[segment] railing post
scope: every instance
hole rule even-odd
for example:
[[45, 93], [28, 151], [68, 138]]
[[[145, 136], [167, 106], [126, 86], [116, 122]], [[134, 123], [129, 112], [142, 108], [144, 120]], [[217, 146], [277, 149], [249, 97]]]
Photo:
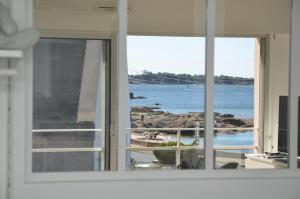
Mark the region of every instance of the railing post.
[[198, 145], [199, 145], [200, 132], [199, 127], [200, 129], [200, 125], [198, 122], [196, 125], [195, 139], [195, 144]]
[[180, 147], [181, 134], [181, 130], [177, 130], [177, 141], [176, 156], [176, 167], [178, 167], [180, 165], [181, 161], [181, 156], [180, 158], [181, 154]]

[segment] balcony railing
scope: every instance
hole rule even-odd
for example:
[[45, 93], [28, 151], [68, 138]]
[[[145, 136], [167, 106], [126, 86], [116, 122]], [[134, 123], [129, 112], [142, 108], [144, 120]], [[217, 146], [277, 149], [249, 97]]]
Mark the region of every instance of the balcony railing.
[[[181, 151], [188, 150], [196, 149], [197, 150], [203, 150], [204, 146], [199, 145], [183, 146], [181, 144], [181, 135], [188, 131], [195, 131], [195, 139], [199, 139], [200, 137], [200, 131], [204, 131], [206, 129], [202, 128], [127, 128], [129, 129], [125, 129], [131, 133], [133, 132], [154, 131], [176, 131], [176, 146], [161, 146], [163, 147], [158, 146], [148, 147], [140, 146], [136, 147], [130, 146], [125, 149], [128, 151], [136, 152], [149, 151], [153, 151], [157, 150], [162, 151], [176, 151], [176, 166], [180, 165], [181, 161]], [[257, 150], [259, 146], [251, 145], [249, 146], [213, 146], [215, 151], [220, 150], [218, 151], [225, 150], [223, 151], [230, 150], [232, 151], [237, 150]], [[214, 131], [241, 131], [258, 131], [258, 129], [254, 128], [214, 128]]]
[[[196, 149], [194, 150], [202, 150], [205, 148], [199, 144], [193, 145], [185, 146], [181, 144], [181, 136], [189, 131], [195, 131], [195, 139], [200, 139], [200, 131], [204, 131], [204, 128], [129, 128], [125, 131], [132, 133], [132, 132], [155, 131], [176, 131], [176, 146], [153, 146], [149, 147], [139, 146], [131, 146], [125, 147], [127, 151], [137, 152], [157, 151], [176, 151], [176, 166], [180, 165], [181, 161], [181, 151]], [[57, 148], [33, 148], [32, 151], [34, 153], [53, 153], [76, 152], [99, 152], [104, 153], [104, 146], [99, 147], [79, 148], [62, 148], [64, 147]], [[99, 136], [103, 139], [104, 135], [103, 134], [102, 129], [36, 129], [31, 132], [43, 134], [46, 133], [59, 133], [92, 132], [99, 133]], [[249, 146], [215, 146], [214, 150], [224, 151], [229, 150], [233, 151], [236, 150], [257, 150], [259, 146], [251, 145]], [[258, 131], [258, 129], [252, 128], [214, 128], [215, 131]]]
[[[58, 148], [33, 148], [32, 151], [34, 153], [55, 153], [74, 152], [102, 152], [104, 151], [104, 147], [103, 146], [101, 147], [78, 148], [66, 148], [62, 147]], [[34, 129], [36, 130], [32, 130], [32, 133], [39, 133], [43, 134], [48, 133], [74, 133], [78, 132], [79, 133], [92, 132], [99, 133], [100, 138], [101, 137], [103, 136], [102, 129]]]

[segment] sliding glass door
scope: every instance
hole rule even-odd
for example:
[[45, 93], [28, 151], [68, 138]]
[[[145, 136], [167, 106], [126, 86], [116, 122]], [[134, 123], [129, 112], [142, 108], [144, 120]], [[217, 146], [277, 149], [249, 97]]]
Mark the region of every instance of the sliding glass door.
[[109, 49], [110, 42], [105, 40], [69, 39], [56, 39], [42, 38], [34, 48], [33, 71], [33, 107], [32, 154], [32, 172], [51, 172], [74, 171], [100, 171], [105, 170], [105, 159], [107, 147], [106, 148], [105, 138], [109, 106], [106, 106], [107, 73], [109, 73]]

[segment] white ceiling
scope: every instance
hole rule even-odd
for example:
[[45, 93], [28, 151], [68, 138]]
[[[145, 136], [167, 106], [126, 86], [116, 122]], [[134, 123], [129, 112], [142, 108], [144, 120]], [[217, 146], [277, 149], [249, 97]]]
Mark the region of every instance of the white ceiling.
[[[128, 28], [130, 34], [147, 35], [165, 35], [186, 36], [205, 35], [205, 0], [129, 0], [129, 5]], [[288, 33], [290, 30], [290, 9], [291, 5], [290, 0], [218, 0], [217, 9], [217, 33], [220, 35], [262, 35], [272, 33]], [[34, 24], [38, 29], [65, 30], [78, 30], [108, 32], [115, 32], [117, 25], [117, 14], [116, 10], [98, 9], [100, 2], [100, 6], [116, 5], [117, 0], [34, 0]]]

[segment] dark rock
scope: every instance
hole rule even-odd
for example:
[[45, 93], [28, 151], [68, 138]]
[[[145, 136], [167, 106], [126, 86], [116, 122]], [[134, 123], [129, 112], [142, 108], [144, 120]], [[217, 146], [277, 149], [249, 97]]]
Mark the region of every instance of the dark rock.
[[230, 114], [223, 114], [222, 117], [229, 118], [234, 118], [234, 115]]
[[222, 122], [223, 123], [229, 124], [240, 127], [240, 126], [244, 126], [246, 124], [242, 119], [230, 118], [225, 118], [227, 119], [223, 119]]
[[130, 92], [129, 96], [130, 94], [130, 99], [134, 99], [134, 94], [135, 93], [131, 92]]
[[139, 96], [135, 97], [133, 92], [130, 92], [129, 97], [130, 95], [130, 99], [145, 99], [147, 98], [143, 96]]
[[131, 107], [131, 112], [142, 113], [148, 113], [153, 111], [154, 110], [150, 107], [144, 107], [134, 106], [136, 107]]
[[152, 109], [160, 109], [160, 107], [152, 107]]
[[136, 97], [132, 98], [134, 99], [146, 99], [146, 97], [142, 96], [138, 96]]
[[143, 134], [147, 140], [156, 140], [157, 139], [157, 135], [161, 134], [158, 132], [144, 132]]
[[[178, 114], [168, 113], [161, 111], [154, 110], [156, 107], [131, 107], [131, 114], [132, 128], [193, 128], [197, 127], [204, 128], [205, 126], [205, 113], [199, 112], [193, 112], [185, 114]], [[217, 116], [215, 118], [216, 122], [215, 127], [220, 128], [244, 128], [253, 127], [253, 119], [243, 119], [235, 118], [232, 114], [227, 114], [221, 115], [223, 114], [216, 113]], [[193, 130], [183, 132], [191, 135], [196, 132]], [[176, 131], [161, 131], [159, 132], [172, 133], [176, 133]], [[144, 121], [141, 120], [141, 115], [144, 115]], [[224, 130], [225, 131], [217, 131], [220, 132], [228, 132]], [[232, 134], [236, 132], [231, 131]]]

